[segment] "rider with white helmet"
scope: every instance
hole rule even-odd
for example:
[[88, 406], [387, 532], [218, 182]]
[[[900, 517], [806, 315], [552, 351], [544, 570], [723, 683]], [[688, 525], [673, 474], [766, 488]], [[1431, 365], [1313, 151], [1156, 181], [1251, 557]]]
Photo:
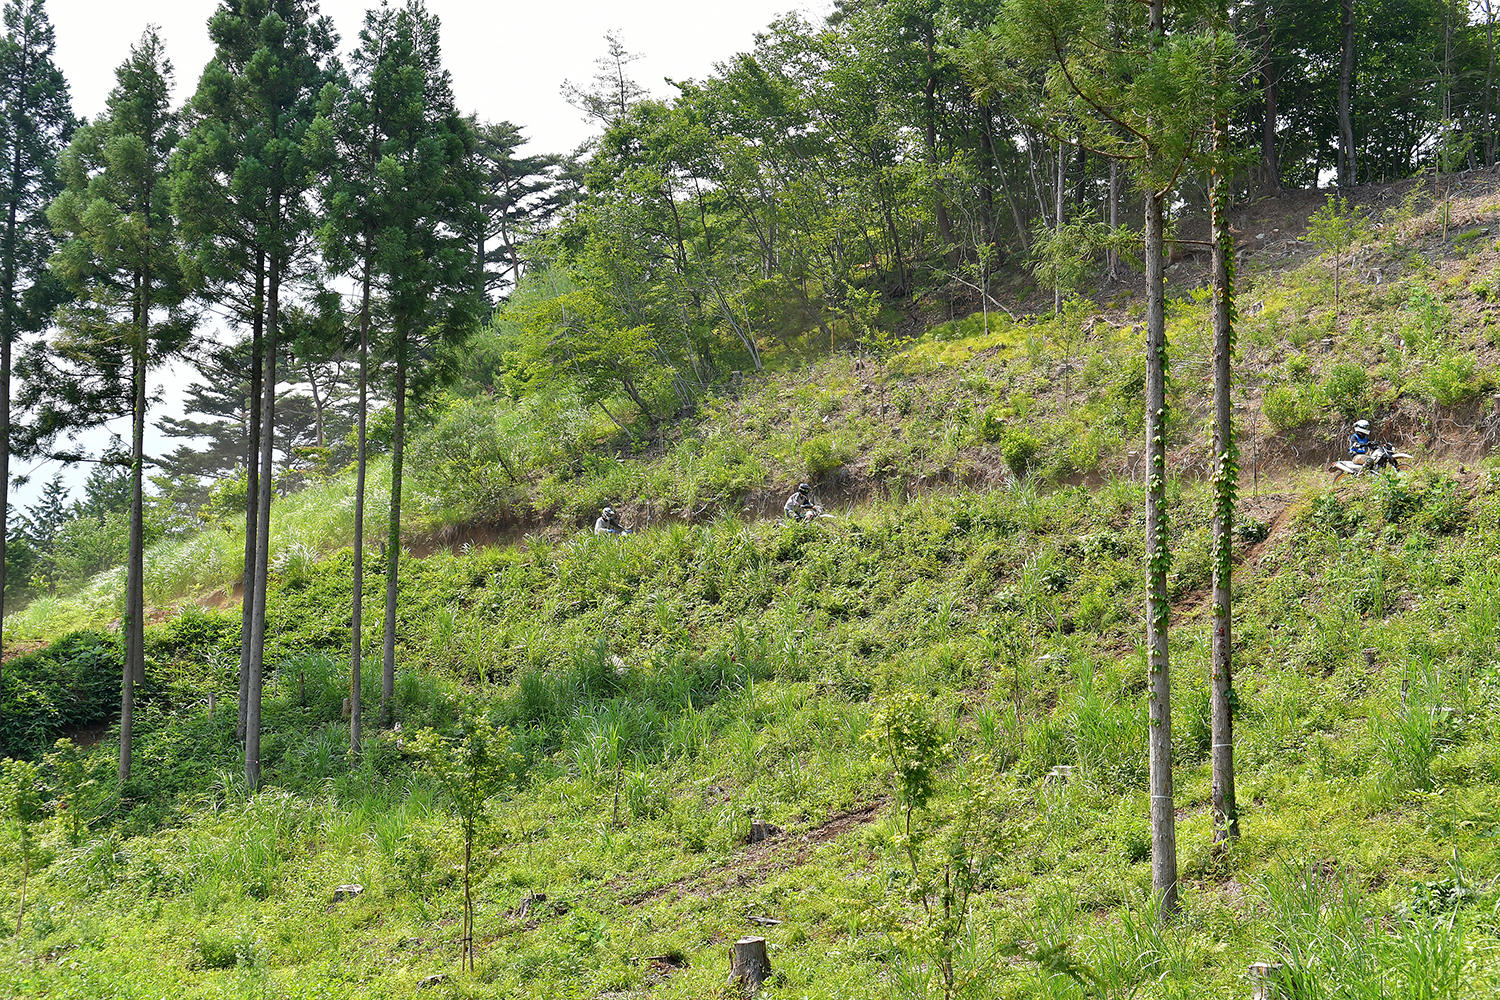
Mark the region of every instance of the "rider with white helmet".
[[1371, 426], [1369, 421], [1365, 419], [1360, 419], [1353, 425], [1353, 431], [1350, 436], [1348, 447], [1351, 458], [1366, 456], [1370, 449], [1370, 443]]
[[619, 535], [628, 534], [628, 529], [620, 523], [615, 510], [607, 505], [602, 511], [600, 517], [595, 521], [594, 531], [596, 535], [602, 534]]

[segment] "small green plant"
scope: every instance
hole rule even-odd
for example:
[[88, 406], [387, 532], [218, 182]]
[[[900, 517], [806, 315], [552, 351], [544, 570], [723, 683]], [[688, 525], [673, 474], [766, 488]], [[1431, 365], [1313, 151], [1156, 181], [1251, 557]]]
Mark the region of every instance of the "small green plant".
[[1017, 476], [1024, 475], [1030, 468], [1041, 447], [1041, 442], [1036, 436], [1021, 428], [1012, 427], [1005, 430], [1000, 441], [1001, 454], [1008, 468]]
[[40, 769], [35, 763], [7, 758], [0, 762], [0, 809], [5, 819], [15, 826], [19, 836], [22, 871], [16, 926], [19, 935], [26, 906], [28, 884], [34, 849], [35, 828], [43, 819], [45, 798]]
[[431, 729], [424, 729], [414, 737], [409, 751], [420, 763], [458, 813], [463, 842], [463, 922], [461, 942], [464, 961], [472, 972], [474, 965], [474, 947], [472, 881], [473, 846], [490, 798], [502, 790], [513, 778], [521, 758], [513, 751], [509, 729], [495, 726], [473, 705], [462, 712], [457, 734], [446, 739]]
[[801, 449], [801, 457], [804, 470], [809, 477], [816, 477], [843, 466], [848, 460], [847, 452], [837, 442], [827, 435], [818, 435], [805, 441]]
[[1476, 378], [1476, 362], [1470, 353], [1445, 356], [1429, 365], [1424, 373], [1425, 393], [1433, 402], [1445, 406], [1454, 406], [1473, 398], [1483, 390], [1480, 380]]
[[1372, 232], [1372, 227], [1367, 213], [1341, 197], [1330, 195], [1325, 203], [1309, 218], [1307, 228], [1308, 238], [1332, 261], [1335, 286], [1335, 311], [1342, 317], [1341, 284], [1341, 259], [1353, 246]]
[[80, 841], [82, 833], [94, 816], [100, 795], [100, 787], [89, 764], [88, 755], [70, 739], [64, 738], [57, 741], [53, 750], [44, 757], [44, 764], [56, 777], [57, 811], [67, 828], [69, 843], [76, 847]]

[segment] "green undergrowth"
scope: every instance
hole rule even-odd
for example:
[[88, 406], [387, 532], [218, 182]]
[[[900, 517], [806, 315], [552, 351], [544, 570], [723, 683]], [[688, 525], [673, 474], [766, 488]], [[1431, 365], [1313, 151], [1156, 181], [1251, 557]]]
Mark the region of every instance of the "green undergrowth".
[[[0, 993], [22, 997], [408, 997], [426, 976], [446, 975], [421, 995], [463, 997], [726, 996], [727, 944], [747, 932], [766, 935], [775, 972], [762, 997], [937, 997], [946, 962], [969, 998], [1247, 996], [1250, 961], [1281, 960], [1297, 997], [1488, 997], [1500, 986], [1500, 816], [1493, 805], [1500, 787], [1500, 488], [1435, 472], [1281, 494], [1242, 524], [1236, 628], [1240, 842], [1222, 855], [1211, 848], [1207, 666], [1208, 496], [1192, 480], [1175, 485], [1174, 731], [1184, 912], [1168, 929], [1155, 926], [1149, 889], [1139, 484], [1111, 479], [1096, 489], [1017, 487], [855, 507], [839, 520], [795, 527], [724, 517], [705, 525], [667, 524], [630, 538], [549, 540], [414, 559], [403, 591], [394, 732], [375, 729], [378, 656], [366, 659], [367, 749], [351, 761], [342, 711], [348, 552], [283, 575], [272, 592], [263, 790], [246, 792], [232, 736], [237, 614], [196, 610], [154, 626], [134, 779], [116, 789], [110, 738], [75, 759], [65, 749], [44, 764], [53, 813], [37, 827], [28, 910], [15, 930], [21, 863], [14, 825], [0, 839]], [[478, 852], [476, 971], [458, 970], [461, 839], [448, 806], [404, 753], [412, 731], [452, 728], [466, 700], [506, 729], [525, 776], [494, 799]], [[967, 887], [967, 917], [946, 931], [928, 912], [947, 884]], [[765, 844], [745, 844], [753, 819], [785, 830]], [[1045, 779], [1057, 764], [1076, 768], [1065, 786]], [[346, 882], [365, 887], [354, 899], [334, 899]]]

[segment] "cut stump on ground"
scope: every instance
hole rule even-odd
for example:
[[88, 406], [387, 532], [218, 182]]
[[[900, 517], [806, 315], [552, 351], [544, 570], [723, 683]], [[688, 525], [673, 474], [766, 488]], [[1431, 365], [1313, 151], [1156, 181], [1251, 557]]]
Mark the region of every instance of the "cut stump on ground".
[[765, 937], [744, 937], [735, 942], [731, 950], [731, 968], [728, 980], [729, 985], [738, 984], [745, 993], [754, 993], [771, 974], [771, 967]]

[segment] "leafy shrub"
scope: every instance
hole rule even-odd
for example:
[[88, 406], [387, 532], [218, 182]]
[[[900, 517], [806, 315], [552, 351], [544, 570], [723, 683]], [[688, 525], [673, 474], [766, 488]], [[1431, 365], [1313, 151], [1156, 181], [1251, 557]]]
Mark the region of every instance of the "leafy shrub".
[[804, 443], [801, 449], [801, 457], [805, 472], [810, 477], [815, 477], [838, 468], [845, 464], [848, 459], [846, 450], [827, 435], [817, 435]]
[[1323, 383], [1323, 391], [1329, 405], [1346, 419], [1353, 419], [1368, 409], [1369, 375], [1363, 366], [1348, 362], [1333, 365]]
[[1317, 414], [1317, 401], [1310, 387], [1289, 386], [1284, 384], [1274, 386], [1267, 390], [1261, 407], [1268, 420], [1277, 431], [1286, 432], [1293, 430], [1311, 421]]
[[1005, 422], [993, 408], [986, 408], [978, 418], [976, 431], [979, 438], [987, 442], [994, 442], [1001, 439], [1005, 431]]
[[1000, 448], [1003, 459], [1012, 472], [1019, 476], [1027, 471], [1041, 448], [1041, 442], [1036, 436], [1023, 429], [1013, 427], [1006, 430], [1000, 441]]
[[1425, 393], [1432, 401], [1445, 406], [1453, 406], [1469, 400], [1482, 391], [1482, 385], [1475, 377], [1476, 365], [1472, 355], [1460, 354], [1444, 357], [1427, 367], [1423, 378]]
[[117, 703], [123, 659], [119, 638], [99, 632], [79, 631], [64, 637], [48, 647], [15, 658], [5, 664], [3, 692], [0, 696], [0, 746], [9, 754], [33, 754], [70, 729], [97, 724], [110, 718]]

